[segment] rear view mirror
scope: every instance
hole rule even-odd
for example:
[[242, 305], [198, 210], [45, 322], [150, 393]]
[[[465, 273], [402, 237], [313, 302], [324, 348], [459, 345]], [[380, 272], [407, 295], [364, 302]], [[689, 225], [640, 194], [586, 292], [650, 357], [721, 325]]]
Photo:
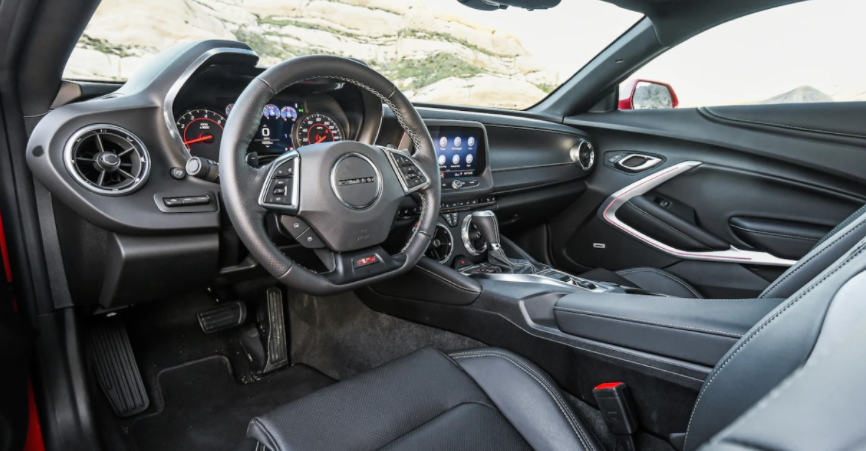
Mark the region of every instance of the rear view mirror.
[[510, 7], [521, 8], [529, 10], [539, 10], [552, 8], [560, 4], [561, 0], [456, 0], [460, 3], [475, 9], [490, 11], [509, 8]]
[[619, 110], [646, 109], [663, 109], [676, 108], [678, 105], [678, 99], [673, 89], [669, 84], [655, 81], [636, 79], [625, 84], [623, 89], [620, 90]]

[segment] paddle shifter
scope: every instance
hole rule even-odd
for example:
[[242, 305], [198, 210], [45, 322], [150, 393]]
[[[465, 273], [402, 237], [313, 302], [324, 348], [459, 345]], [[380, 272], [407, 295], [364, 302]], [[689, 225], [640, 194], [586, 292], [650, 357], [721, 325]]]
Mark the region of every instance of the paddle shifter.
[[478, 211], [472, 213], [472, 221], [475, 225], [488, 245], [488, 262], [493, 265], [500, 267], [504, 273], [514, 273], [514, 267], [510, 259], [506, 256], [501, 244], [499, 229], [496, 216], [492, 211], [488, 210]]

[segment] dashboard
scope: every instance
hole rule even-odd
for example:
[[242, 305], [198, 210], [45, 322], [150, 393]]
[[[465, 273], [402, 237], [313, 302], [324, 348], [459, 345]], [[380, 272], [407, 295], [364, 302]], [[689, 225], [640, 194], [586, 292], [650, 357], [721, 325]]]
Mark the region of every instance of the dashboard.
[[[212, 281], [214, 277], [233, 277], [255, 268], [223, 210], [219, 183], [188, 175], [184, 169], [191, 156], [218, 161], [222, 133], [244, 88], [264, 70], [256, 66], [259, 57], [246, 45], [235, 41], [198, 41], [176, 47], [151, 59], [118, 89], [85, 99], [73, 99], [40, 118], [29, 138], [26, 157], [34, 178], [50, 192], [59, 240], [73, 297], [108, 308], [151, 300]], [[442, 195], [436, 247], [430, 255], [444, 264], [479, 258], [466, 217], [475, 209], [494, 209], [503, 226], [531, 227], [569, 206], [586, 188], [582, 180], [593, 168], [580, 163], [579, 149], [589, 141], [587, 135], [566, 125], [509, 115], [418, 107], [436, 145]], [[411, 150], [411, 145], [393, 112], [371, 93], [350, 84], [324, 79], [291, 86], [274, 96], [262, 110], [254, 139], [247, 150], [247, 162], [262, 167], [283, 153], [327, 141], [351, 140]], [[319, 260], [283, 228], [286, 216], [266, 219], [272, 240], [298, 262], [310, 268]], [[417, 219], [418, 203], [409, 195], [399, 207], [390, 239], [399, 251]], [[159, 284], [153, 284], [154, 271], [159, 272]], [[136, 289], [147, 284], [153, 289]]]

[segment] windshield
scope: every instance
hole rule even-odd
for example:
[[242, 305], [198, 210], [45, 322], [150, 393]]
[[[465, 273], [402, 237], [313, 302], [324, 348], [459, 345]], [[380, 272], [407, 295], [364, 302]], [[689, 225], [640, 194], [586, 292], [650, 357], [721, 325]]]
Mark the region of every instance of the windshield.
[[530, 11], [514, 8], [489, 12], [477, 11], [452, 0], [103, 0], [77, 45], [65, 69], [64, 77], [71, 79], [124, 81], [151, 56], [184, 41], [218, 38], [247, 42], [260, 56], [264, 67], [292, 57], [313, 54], [332, 54], [361, 59], [392, 80], [412, 101], [525, 110], [543, 99], [637, 21], [642, 16], [598, 0], [567, 0], [551, 10]]

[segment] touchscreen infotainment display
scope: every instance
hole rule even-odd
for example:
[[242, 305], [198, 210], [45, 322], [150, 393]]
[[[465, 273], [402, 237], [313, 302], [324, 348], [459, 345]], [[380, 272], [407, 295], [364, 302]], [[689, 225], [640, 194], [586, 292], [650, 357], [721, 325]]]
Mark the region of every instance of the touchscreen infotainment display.
[[442, 128], [431, 127], [430, 131], [436, 149], [441, 178], [450, 178], [477, 175], [476, 170], [479, 164], [479, 148], [482, 144], [481, 129], [473, 128], [441, 127]]

